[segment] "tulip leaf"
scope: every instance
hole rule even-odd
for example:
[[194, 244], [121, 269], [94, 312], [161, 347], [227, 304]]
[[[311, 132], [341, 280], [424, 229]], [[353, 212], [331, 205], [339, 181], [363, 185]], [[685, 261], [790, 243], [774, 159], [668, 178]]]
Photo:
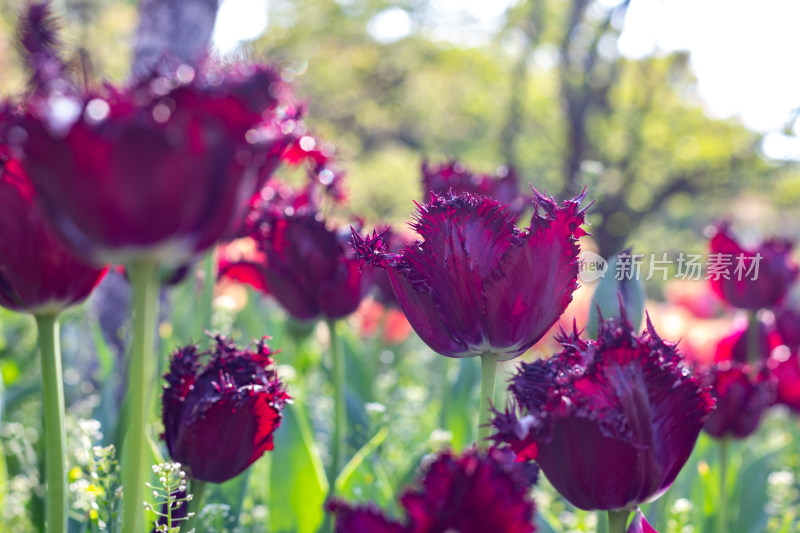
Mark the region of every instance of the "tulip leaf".
[[735, 522], [740, 531], [745, 532], [758, 533], [766, 530], [768, 516], [763, 512], [768, 503], [767, 480], [772, 469], [772, 460], [775, 454], [769, 453], [746, 463], [739, 470], [735, 479], [736, 484], [731, 507], [734, 514]]
[[103, 335], [99, 321], [90, 321], [89, 327], [91, 336], [100, 367], [100, 372], [97, 380], [105, 384], [114, 369], [114, 357]]
[[626, 314], [634, 329], [638, 331], [642, 323], [646, 296], [644, 284], [636, 271], [629, 273], [622, 267], [631, 264], [631, 252], [627, 249], [609, 260], [607, 271], [596, 287], [591, 304], [587, 330], [591, 338], [596, 338], [598, 330], [599, 318], [598, 308], [604, 318], [620, 317], [620, 299], [624, 305]]
[[[6, 509], [6, 499], [8, 492], [8, 471], [2, 442], [0, 439], [0, 509]], [[2, 423], [3, 407], [5, 391], [4, 382], [0, 373], [0, 424]]]
[[[363, 480], [365, 476], [360, 476], [354, 475], [361, 470], [366, 470], [367, 464], [365, 464], [366, 459], [377, 450], [389, 434], [389, 426], [383, 426], [368, 440], [366, 444], [357, 451], [344, 467], [338, 476], [334, 484], [334, 491], [337, 496], [342, 497], [350, 497], [359, 481]], [[377, 489], [382, 489], [380, 495], [391, 499], [391, 490], [387, 491], [385, 486], [378, 486]], [[373, 474], [368, 473], [373, 485], [383, 485], [380, 483], [375, 483], [377, 476]]]
[[202, 501], [207, 502], [221, 503], [227, 506], [227, 515], [217, 518], [222, 520], [224, 527], [223, 531], [234, 530], [238, 524], [239, 519], [248, 489], [249, 480], [256, 465], [251, 465], [251, 467], [235, 477], [221, 484], [208, 484], [205, 489], [206, 493]]
[[282, 422], [274, 435], [274, 449], [271, 453], [269, 514], [270, 530], [274, 533], [315, 533], [324, 520], [323, 505], [328, 492], [328, 485], [320, 457], [311, 436], [310, 424], [306, 414], [301, 407], [302, 402], [297, 399], [297, 403], [287, 405], [284, 409]]
[[354, 338], [345, 331], [340, 335], [341, 339], [341, 343], [346, 362], [347, 383], [349, 387], [364, 403], [372, 401], [374, 396], [372, 388], [373, 388], [376, 377], [373, 372], [374, 365], [365, 364], [364, 357], [364, 352], [365, 344]]

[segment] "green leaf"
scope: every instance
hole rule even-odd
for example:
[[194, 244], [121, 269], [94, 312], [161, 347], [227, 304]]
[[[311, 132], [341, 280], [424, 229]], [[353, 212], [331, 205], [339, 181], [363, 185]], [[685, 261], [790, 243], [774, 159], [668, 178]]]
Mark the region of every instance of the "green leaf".
[[299, 402], [286, 406], [281, 424], [274, 436], [274, 449], [271, 453], [269, 518], [270, 530], [274, 533], [315, 533], [324, 520], [323, 505], [329, 489], [321, 459], [311, 436], [310, 424]]
[[93, 344], [98, 357], [100, 368], [98, 379], [99, 382], [106, 382], [114, 369], [114, 357], [103, 335], [99, 321], [88, 321]]
[[0, 440], [0, 509], [6, 509], [6, 500], [8, 493], [8, 471], [2, 440]]
[[371, 481], [373, 482], [364, 486], [377, 488], [383, 498], [391, 499], [392, 493], [390, 487], [386, 486], [379, 477], [372, 472], [371, 465], [366, 463], [367, 458], [376, 451], [389, 434], [389, 426], [383, 426], [367, 442], [362, 448], [357, 451], [344, 467], [335, 481], [335, 494], [340, 497], [354, 495], [354, 489], [360, 485], [362, 481]]

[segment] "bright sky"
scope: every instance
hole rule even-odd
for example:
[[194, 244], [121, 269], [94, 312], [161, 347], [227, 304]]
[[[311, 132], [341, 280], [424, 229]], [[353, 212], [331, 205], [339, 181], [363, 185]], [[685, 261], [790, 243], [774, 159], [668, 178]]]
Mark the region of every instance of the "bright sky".
[[[800, 71], [796, 54], [800, 49], [800, 0], [632, 0], [620, 44], [621, 53], [636, 58], [657, 51], [689, 50], [692, 67], [698, 79], [699, 91], [709, 113], [718, 117], [738, 116], [749, 128], [768, 133], [764, 147], [768, 156], [800, 158], [800, 142], [777, 133], [800, 104]], [[434, 0], [425, 18], [433, 25], [434, 36], [444, 39], [474, 44], [489, 36], [501, 23], [504, 10], [515, 0]], [[223, 0], [214, 34], [215, 45], [222, 54], [233, 52], [239, 43], [257, 37], [268, 28], [267, 0]], [[414, 30], [414, 21], [401, 7], [389, 7], [369, 21], [368, 30], [377, 41], [390, 42], [401, 38]], [[795, 127], [795, 133], [800, 134], [799, 122]]]
[[[625, 31], [620, 41], [620, 50], [625, 55], [639, 57], [655, 50], [690, 50], [691, 65], [698, 79], [699, 91], [709, 113], [717, 117], [737, 116], [750, 128], [764, 132], [780, 130], [800, 105], [800, 71], [796, 54], [800, 49], [800, 33], [797, 28], [800, 17], [800, 1], [790, 0], [633, 0], [626, 21]], [[774, 132], [767, 137], [764, 148], [768, 155], [800, 157], [800, 145]], [[800, 133], [796, 123], [794, 133]]]

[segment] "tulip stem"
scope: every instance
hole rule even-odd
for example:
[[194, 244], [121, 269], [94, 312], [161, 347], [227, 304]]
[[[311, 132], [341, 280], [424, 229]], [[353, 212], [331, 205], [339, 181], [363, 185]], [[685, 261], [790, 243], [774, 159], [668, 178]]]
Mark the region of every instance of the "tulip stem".
[[719, 440], [720, 460], [720, 472], [719, 483], [720, 491], [717, 512], [717, 533], [726, 533], [728, 530], [727, 526], [728, 522], [728, 505], [727, 482], [728, 459], [729, 445], [729, 437], [724, 437]]
[[206, 253], [203, 262], [203, 283], [201, 307], [201, 333], [213, 330], [213, 305], [214, 289], [217, 276], [217, 265], [214, 247]]
[[67, 487], [66, 442], [64, 396], [58, 318], [56, 314], [35, 315], [41, 358], [43, 407], [45, 438], [45, 459], [46, 493], [45, 509], [46, 529], [51, 533], [67, 531]]
[[128, 367], [128, 384], [126, 402], [128, 420], [126, 436], [123, 445], [121, 472], [123, 486], [124, 514], [123, 533], [140, 533], [146, 529], [144, 523], [145, 484], [147, 471], [146, 458], [147, 442], [146, 421], [149, 410], [149, 401], [152, 396], [155, 383], [155, 324], [158, 308], [158, 284], [156, 276], [156, 263], [149, 261], [137, 261], [128, 266], [133, 292], [133, 330], [132, 347]]
[[479, 412], [477, 436], [477, 449], [486, 451], [489, 447], [489, 438], [491, 434], [490, 415], [490, 410], [494, 402], [496, 375], [498, 360], [498, 354], [488, 352], [481, 354], [481, 395], [479, 405]]
[[748, 311], [747, 344], [746, 362], [750, 364], [757, 364], [760, 360], [760, 345], [759, 324], [756, 311]]
[[206, 482], [195, 479], [191, 479], [190, 484], [190, 494], [192, 495], [192, 499], [185, 503], [188, 506], [187, 511], [187, 519], [182, 528], [188, 531], [192, 531], [197, 521], [197, 516], [202, 508], [203, 499], [206, 486]]
[[327, 323], [330, 334], [330, 347], [332, 359], [332, 381], [334, 389], [334, 421], [332, 451], [332, 463], [330, 479], [330, 487], [334, 487], [336, 479], [345, 463], [346, 429], [347, 422], [345, 396], [346, 379], [345, 364], [341, 349], [340, 340], [336, 332], [336, 322], [330, 319]]
[[628, 524], [628, 520], [630, 515], [630, 511], [622, 509], [624, 510], [611, 510], [607, 511], [608, 519], [608, 533], [626, 533]]

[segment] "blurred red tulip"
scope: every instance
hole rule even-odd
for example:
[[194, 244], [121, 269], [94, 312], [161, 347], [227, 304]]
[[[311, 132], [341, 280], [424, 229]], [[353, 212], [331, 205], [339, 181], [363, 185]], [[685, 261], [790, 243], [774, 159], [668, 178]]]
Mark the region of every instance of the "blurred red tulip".
[[76, 258], [73, 252], [64, 245], [54, 232], [35, 201], [35, 192], [19, 161], [5, 153], [0, 155], [0, 305], [13, 310], [35, 314], [55, 314], [86, 299], [105, 273], [105, 269], [88, 265]]

